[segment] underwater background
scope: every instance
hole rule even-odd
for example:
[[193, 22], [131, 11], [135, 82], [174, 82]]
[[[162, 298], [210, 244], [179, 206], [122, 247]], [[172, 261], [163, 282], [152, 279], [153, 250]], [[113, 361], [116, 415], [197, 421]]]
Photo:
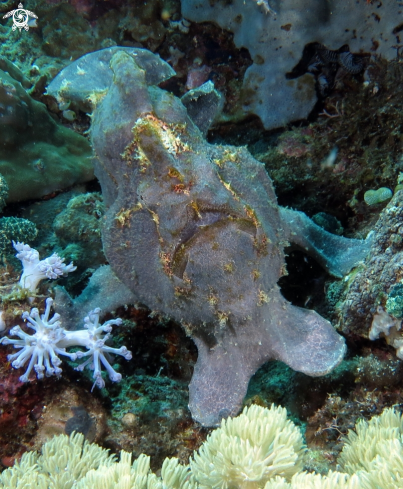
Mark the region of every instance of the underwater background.
[[[11, 467], [25, 452], [38, 450], [55, 435], [82, 433], [86, 440], [116, 453], [149, 454], [152, 471], [159, 471], [166, 457], [177, 457], [184, 465], [221, 420], [247, 406], [283, 406], [307, 445], [295, 468], [321, 474], [340, 469], [340, 454], [347, 435], [360, 419], [369, 420], [392, 407], [400, 416], [402, 403], [403, 361], [403, 157], [402, 146], [403, 104], [403, 2], [396, 0], [228, 0], [101, 0], [32, 0], [23, 4], [0, 0], [0, 336], [0, 469]], [[264, 487], [264, 483], [207, 482], [200, 477], [194, 484], [209, 487]], [[353, 487], [403, 487], [402, 479], [381, 486], [364, 478]], [[212, 353], [222, 347], [229, 357], [215, 360]], [[288, 480], [294, 472], [272, 472]], [[97, 53], [81, 64], [77, 60], [88, 53]], [[330, 487], [346, 487], [336, 478]], [[282, 323], [291, 329], [282, 337]], [[315, 311], [309, 317], [300, 308]]]

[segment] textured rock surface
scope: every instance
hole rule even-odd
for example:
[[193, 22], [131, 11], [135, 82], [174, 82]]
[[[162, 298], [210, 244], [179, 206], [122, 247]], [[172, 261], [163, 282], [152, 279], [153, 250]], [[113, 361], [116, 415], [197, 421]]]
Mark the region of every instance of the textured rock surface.
[[384, 0], [380, 2], [369, 2], [365, 0], [333, 0], [322, 2], [315, 0], [266, 0], [262, 1], [246, 0], [234, 0], [230, 2], [223, 0], [207, 2], [203, 0], [182, 0], [182, 13], [185, 18], [195, 22], [213, 22], [234, 33], [234, 42], [238, 48], [247, 48], [254, 62], [246, 71], [243, 87], [242, 108], [246, 114], [258, 114], [266, 129], [285, 126], [288, 122], [306, 118], [316, 102], [313, 76], [308, 74], [294, 80], [287, 80], [285, 76], [300, 60], [305, 44], [312, 42], [319, 42], [325, 45], [328, 49], [335, 50], [348, 43], [352, 52], [376, 53], [390, 60], [396, 57], [395, 45], [400, 43], [399, 36], [402, 11], [402, 3], [395, 0]]
[[34, 223], [26, 219], [11, 217], [2, 217], [0, 220], [0, 255], [10, 251], [15, 252], [12, 246], [12, 241], [21, 242], [32, 242], [36, 237], [38, 233], [37, 229]]
[[399, 191], [381, 213], [373, 231], [372, 245], [368, 256], [362, 265], [356, 271], [351, 273], [347, 285], [344, 297], [340, 299], [339, 316], [340, 329], [347, 333], [355, 333], [367, 337], [373, 318], [378, 306], [385, 306], [389, 293], [395, 284], [400, 282], [403, 278], [402, 262], [403, 258], [403, 191]]
[[345, 349], [344, 340], [337, 335], [330, 324], [315, 312], [291, 306], [280, 294], [276, 281], [285, 273], [283, 248], [289, 238], [318, 258], [323, 265], [334, 274], [341, 275], [366, 253], [366, 242], [345, 239], [325, 232], [301, 213], [279, 208], [271, 182], [262, 165], [243, 148], [207, 144], [178, 98], [156, 87], [148, 85], [146, 74], [127, 53], [117, 52], [112, 59], [113, 84], [94, 112], [91, 137], [96, 157], [96, 173], [100, 179], [107, 208], [103, 233], [104, 250], [113, 271], [138, 298], [151, 309], [181, 322], [198, 347], [198, 359], [190, 386], [190, 407], [193, 417], [205, 425], [216, 425], [223, 416], [235, 414], [240, 408], [250, 377], [267, 360], [280, 359], [296, 370], [315, 376], [329, 372], [343, 357]]

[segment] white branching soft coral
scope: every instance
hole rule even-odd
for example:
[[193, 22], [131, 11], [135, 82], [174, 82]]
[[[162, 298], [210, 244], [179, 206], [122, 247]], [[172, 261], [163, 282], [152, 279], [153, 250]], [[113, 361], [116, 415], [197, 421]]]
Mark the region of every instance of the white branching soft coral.
[[[61, 324], [60, 315], [56, 314], [49, 320], [50, 311], [53, 301], [50, 297], [46, 301], [46, 308], [44, 313], [41, 317], [37, 308], [33, 308], [30, 313], [24, 312], [22, 317], [28, 321], [28, 325], [36, 332], [31, 335], [25, 332], [17, 325], [10, 330], [10, 334], [21, 339], [16, 339], [4, 337], [0, 342], [7, 345], [11, 344], [20, 351], [8, 356], [9, 361], [14, 368], [21, 368], [29, 361], [26, 371], [20, 378], [20, 382], [27, 382], [33, 368], [36, 372], [38, 379], [53, 375], [60, 376], [62, 371], [60, 367], [61, 362], [59, 355], [67, 356], [72, 360], [88, 356], [87, 360], [75, 369], [81, 371], [86, 367], [94, 370], [94, 385], [102, 388], [105, 384], [101, 374], [101, 363], [105, 368], [112, 382], [119, 382], [122, 378], [120, 374], [115, 371], [108, 360], [109, 354], [115, 354], [123, 356], [127, 361], [133, 357], [126, 347], [116, 348], [109, 347], [105, 343], [110, 337], [112, 325], [120, 325], [123, 321], [119, 318], [109, 320], [100, 326], [99, 321], [100, 308], [90, 312], [84, 320], [85, 324], [85, 329], [74, 331], [65, 330]], [[85, 347], [88, 351], [78, 351], [74, 353], [65, 352], [67, 347]]]
[[[110, 337], [110, 333], [112, 330], [112, 325], [120, 325], [123, 321], [119, 318], [110, 320], [99, 326], [99, 315], [101, 311], [98, 307], [94, 310], [89, 312], [88, 316], [84, 320], [86, 330], [80, 330], [85, 338], [85, 344], [81, 345], [88, 347], [86, 352], [80, 351], [76, 352], [77, 358], [90, 357], [75, 369], [81, 371], [87, 366], [94, 370], [93, 378], [96, 380], [94, 384], [103, 389], [105, 384], [101, 374], [101, 364], [105, 367], [110, 379], [114, 382], [119, 382], [122, 378], [121, 374], [116, 372], [110, 364], [105, 355], [112, 354], [122, 355], [126, 360], [130, 360], [132, 356], [131, 352], [124, 346], [118, 349], [110, 347], [105, 344]], [[103, 337], [99, 336], [103, 333], [107, 334]], [[79, 330], [74, 333], [80, 333]]]
[[35, 293], [39, 284], [39, 282], [45, 279], [55, 279], [68, 274], [76, 269], [73, 263], [66, 265], [63, 258], [61, 258], [56, 252], [44, 260], [40, 260], [38, 251], [23, 243], [13, 241], [13, 245], [17, 252], [16, 257], [21, 260], [23, 267], [23, 272], [20, 278], [19, 285], [24, 288], [26, 288]]

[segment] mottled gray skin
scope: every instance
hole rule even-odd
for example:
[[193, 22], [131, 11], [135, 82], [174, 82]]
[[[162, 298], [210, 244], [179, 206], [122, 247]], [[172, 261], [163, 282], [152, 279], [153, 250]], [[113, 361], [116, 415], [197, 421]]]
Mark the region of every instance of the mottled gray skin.
[[315, 256], [332, 273], [340, 276], [365, 255], [367, 243], [343, 238], [325, 232], [301, 213], [279, 208], [271, 181], [262, 164], [254, 159], [245, 148], [207, 144], [178, 98], [154, 86], [148, 86], [145, 73], [127, 53], [117, 52], [110, 63], [115, 76], [107, 94], [94, 111], [91, 137], [96, 159], [96, 173], [100, 180], [107, 208], [103, 232], [105, 254], [115, 274], [149, 308], [180, 321], [198, 346], [198, 358], [189, 390], [189, 405], [193, 418], [206, 426], [217, 425], [222, 417], [236, 414], [240, 409], [250, 378], [265, 361], [276, 359], [283, 361], [295, 370], [314, 376], [325, 375], [340, 362], [345, 352], [345, 343], [328, 322], [315, 312], [292, 306], [280, 294], [277, 281], [285, 272], [283, 247], [292, 240]]
[[142, 69], [146, 70], [147, 82], [156, 84], [167, 78], [174, 76], [175, 72], [167, 63], [161, 63], [159, 59], [151, 52], [147, 50], [137, 48], [116, 46], [92, 52], [82, 56], [70, 64], [57, 75], [47, 87], [47, 94], [52, 96], [61, 104], [71, 104], [68, 108], [77, 108], [86, 112], [92, 112], [92, 110], [109, 86], [112, 81], [112, 73], [109, 66], [112, 57], [118, 50], [126, 52], [129, 55], [137, 59], [137, 63]]
[[54, 309], [60, 314], [63, 319], [63, 327], [69, 330], [76, 330], [81, 329], [84, 318], [88, 315], [88, 312], [96, 308], [101, 307], [103, 313], [108, 312], [112, 312], [120, 306], [130, 304], [135, 304], [139, 301], [136, 296], [118, 279], [109, 266], [100, 266], [92, 275], [87, 286], [79, 296], [73, 299], [63, 287], [59, 286], [55, 286], [55, 296]]

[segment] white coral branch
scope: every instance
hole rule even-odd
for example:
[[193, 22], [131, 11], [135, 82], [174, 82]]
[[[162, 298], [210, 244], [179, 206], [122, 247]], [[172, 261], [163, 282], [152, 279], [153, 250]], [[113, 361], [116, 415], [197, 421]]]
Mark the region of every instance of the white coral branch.
[[38, 251], [23, 243], [13, 241], [13, 245], [17, 252], [16, 257], [21, 260], [23, 267], [23, 272], [20, 278], [19, 285], [24, 288], [26, 288], [35, 293], [40, 282], [45, 279], [56, 279], [62, 276], [65, 276], [76, 269], [73, 263], [66, 265], [63, 258], [61, 258], [56, 252], [44, 260], [40, 260]]
[[[84, 357], [90, 357], [83, 363], [75, 369], [82, 371], [86, 366], [93, 370], [94, 386], [104, 387], [105, 383], [102, 377], [101, 369], [103, 364], [112, 382], [119, 382], [123, 376], [115, 371], [109, 362], [108, 355], [113, 354], [122, 355], [127, 361], [133, 357], [126, 347], [114, 348], [107, 346], [106, 342], [110, 337], [112, 325], [120, 325], [123, 321], [119, 318], [109, 320], [100, 326], [99, 321], [100, 308], [90, 312], [84, 320], [85, 324], [85, 329], [74, 331], [67, 331], [62, 327], [59, 314], [55, 314], [49, 319], [50, 311], [53, 301], [50, 297], [46, 301], [46, 308], [44, 313], [41, 317], [37, 308], [33, 308], [30, 313], [24, 312], [22, 317], [28, 322], [28, 326], [36, 332], [31, 335], [25, 332], [18, 326], [13, 327], [10, 331], [11, 336], [16, 336], [20, 339], [4, 337], [0, 342], [7, 345], [11, 344], [20, 351], [8, 356], [9, 361], [14, 368], [21, 368], [29, 361], [26, 371], [20, 378], [20, 382], [27, 382], [31, 371], [35, 370], [38, 379], [48, 376], [55, 375], [59, 377], [62, 371], [60, 367], [61, 362], [59, 355], [67, 356], [72, 360]], [[87, 348], [87, 351], [80, 351], [73, 353], [66, 352], [66, 347], [79, 346]]]

